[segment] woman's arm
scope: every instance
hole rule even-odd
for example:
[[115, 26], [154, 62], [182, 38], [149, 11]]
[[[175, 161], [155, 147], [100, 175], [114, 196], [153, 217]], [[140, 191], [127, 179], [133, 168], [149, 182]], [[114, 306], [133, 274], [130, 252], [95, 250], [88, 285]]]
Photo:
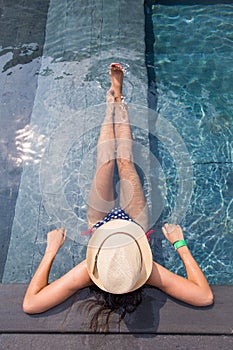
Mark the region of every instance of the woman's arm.
[[[149, 284], [157, 287], [169, 295], [192, 305], [199, 306], [205, 306], [213, 304], [213, 294], [207, 281], [203, 273], [195, 260], [191, 254], [187, 246], [184, 246], [177, 249], [177, 251], [181, 258], [186, 269], [187, 279], [183, 277], [176, 275], [160, 265], [154, 262], [151, 275], [147, 282]], [[184, 239], [181, 227], [178, 225], [165, 224], [162, 229], [165, 236], [172, 245], [176, 241]]]
[[40, 313], [45, 311], [59, 304], [68, 298], [78, 290], [88, 286], [92, 284], [86, 266], [86, 261], [82, 262], [60, 278], [48, 285], [48, 278], [53, 261], [59, 249], [63, 244], [66, 237], [65, 229], [58, 229], [48, 233], [47, 246], [44, 256], [29, 285], [24, 298], [23, 307], [24, 312], [31, 314]]

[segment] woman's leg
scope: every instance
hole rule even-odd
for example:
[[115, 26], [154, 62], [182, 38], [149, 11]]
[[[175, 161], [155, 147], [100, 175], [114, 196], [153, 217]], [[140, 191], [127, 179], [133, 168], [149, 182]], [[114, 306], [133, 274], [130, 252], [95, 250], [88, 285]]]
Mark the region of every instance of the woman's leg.
[[114, 157], [115, 155], [115, 140], [113, 124], [114, 106], [114, 97], [111, 87], [107, 94], [106, 103], [106, 111], [105, 118], [101, 127], [100, 133], [97, 146], [97, 158], [96, 171], [91, 188], [89, 195], [88, 204], [87, 215], [88, 227], [92, 227], [96, 223], [102, 219], [112, 208], [114, 204], [113, 178], [115, 161]]
[[[133, 163], [132, 144], [132, 137], [127, 107], [122, 101], [123, 68], [117, 64], [117, 75], [115, 72], [113, 83], [113, 87], [115, 99], [115, 134], [117, 146], [117, 163], [120, 179], [120, 204], [129, 216], [141, 225], [146, 232], [147, 228], [147, 205], [140, 179]], [[115, 69], [110, 71], [114, 73]]]

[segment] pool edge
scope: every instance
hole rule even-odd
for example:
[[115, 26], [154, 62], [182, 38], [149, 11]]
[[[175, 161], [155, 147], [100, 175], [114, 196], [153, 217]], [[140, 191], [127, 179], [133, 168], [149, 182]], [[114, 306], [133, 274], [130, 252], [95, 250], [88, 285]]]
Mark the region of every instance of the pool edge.
[[[217, 285], [212, 286], [215, 297], [215, 302], [213, 306], [201, 308], [193, 307], [170, 298], [160, 291], [154, 288], [149, 287], [145, 287], [143, 303], [139, 310], [122, 322], [120, 327], [114, 320], [110, 327], [109, 334], [143, 334], [148, 335], [165, 334], [170, 335], [180, 334], [199, 335], [232, 335], [233, 330], [232, 299], [233, 285], [227, 285], [223, 286]], [[82, 290], [62, 304], [45, 313], [38, 315], [27, 315], [22, 312], [22, 301], [27, 285], [25, 284], [0, 284], [0, 297], [2, 301], [0, 308], [1, 319], [0, 324], [0, 334], [86, 334], [91, 332], [83, 324], [84, 319], [82, 313], [78, 313], [77, 306], [79, 302], [89, 297], [89, 289]]]

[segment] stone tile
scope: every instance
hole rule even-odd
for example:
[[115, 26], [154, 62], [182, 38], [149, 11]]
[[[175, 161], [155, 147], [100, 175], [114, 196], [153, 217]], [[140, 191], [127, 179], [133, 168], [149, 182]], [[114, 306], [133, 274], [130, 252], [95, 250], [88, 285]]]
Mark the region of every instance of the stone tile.
[[142, 349], [147, 350], [155, 349], [168, 350], [222, 350], [228, 350], [232, 348], [233, 342], [233, 338], [225, 336], [211, 336], [169, 335], [149, 335], [147, 336], [142, 334], [134, 335], [102, 335], [98, 334], [92, 335], [84, 335], [80, 334], [76, 335], [72, 334], [67, 335], [51, 334], [0, 334], [0, 345], [2, 349], [15, 350], [47, 350], [51, 348], [73, 350], [77, 349], [88, 350], [107, 350], [110, 348], [113, 350], [131, 350], [129, 349], [140, 350]]

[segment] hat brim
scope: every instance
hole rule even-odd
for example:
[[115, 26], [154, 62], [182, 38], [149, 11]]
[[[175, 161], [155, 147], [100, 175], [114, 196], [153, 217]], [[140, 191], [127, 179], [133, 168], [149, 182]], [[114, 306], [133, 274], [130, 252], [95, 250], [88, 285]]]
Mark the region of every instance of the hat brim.
[[[134, 291], [142, 286], [148, 279], [151, 273], [152, 269], [152, 264], [153, 262], [151, 249], [144, 231], [139, 225], [132, 221], [125, 220], [121, 219], [114, 219], [104, 224], [95, 230], [89, 242], [87, 249], [86, 255], [87, 267], [90, 277], [95, 284], [100, 288], [105, 291], [111, 293], [111, 290], [106, 290], [98, 277], [98, 273], [95, 273], [95, 260], [98, 253], [99, 249], [105, 240], [111, 235], [118, 232], [130, 234], [137, 242], [138, 246], [139, 246], [142, 258], [142, 262], [141, 271], [138, 279], [135, 285], [128, 292]], [[115, 247], [117, 250], [117, 241]]]

